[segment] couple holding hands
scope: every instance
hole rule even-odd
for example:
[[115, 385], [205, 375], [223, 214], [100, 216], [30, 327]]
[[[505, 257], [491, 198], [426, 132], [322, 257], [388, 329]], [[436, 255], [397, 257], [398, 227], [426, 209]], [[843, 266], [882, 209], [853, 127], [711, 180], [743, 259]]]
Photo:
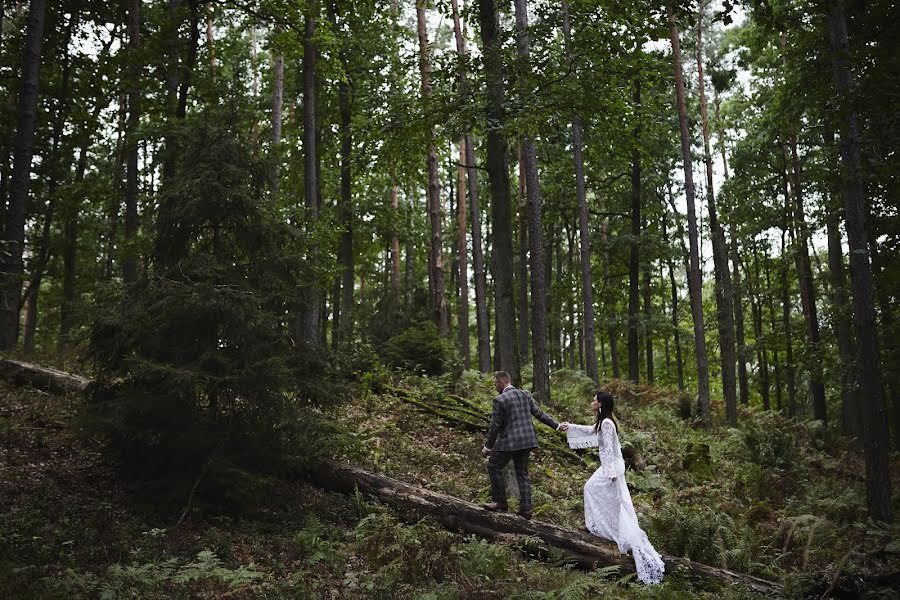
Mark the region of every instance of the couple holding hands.
[[511, 386], [509, 374], [503, 371], [495, 373], [494, 382], [498, 395], [494, 398], [491, 424], [482, 456], [490, 456], [487, 469], [490, 477], [492, 501], [482, 506], [489, 511], [508, 511], [503, 469], [509, 461], [513, 462], [520, 495], [518, 514], [529, 520], [532, 516], [531, 486], [528, 471], [529, 454], [538, 446], [536, 433], [532, 421], [533, 416], [548, 426], [567, 433], [568, 444], [572, 449], [598, 447], [601, 465], [585, 484], [584, 491], [585, 526], [592, 534], [616, 542], [621, 554], [632, 551], [639, 579], [645, 583], [658, 583], [663, 577], [664, 562], [639, 526], [631, 497], [624, 478], [625, 466], [617, 433], [617, 424], [613, 415], [614, 399], [610, 393], [596, 392], [590, 406], [596, 417], [595, 425], [578, 425], [565, 422], [559, 423], [540, 409], [530, 393]]

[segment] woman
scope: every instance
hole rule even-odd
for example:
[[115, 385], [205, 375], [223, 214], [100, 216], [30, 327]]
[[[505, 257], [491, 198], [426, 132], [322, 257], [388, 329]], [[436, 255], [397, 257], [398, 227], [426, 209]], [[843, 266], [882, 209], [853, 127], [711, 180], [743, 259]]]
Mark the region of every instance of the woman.
[[586, 483], [584, 490], [584, 506], [586, 527], [592, 534], [617, 542], [620, 553], [624, 554], [631, 550], [639, 579], [645, 583], [657, 583], [661, 581], [664, 570], [664, 562], [639, 526], [630, 494], [624, 478], [625, 466], [617, 433], [617, 423], [613, 415], [614, 401], [613, 396], [606, 392], [596, 392], [590, 407], [596, 415], [596, 423], [590, 426], [567, 424], [567, 438], [571, 449], [599, 447], [601, 465]]

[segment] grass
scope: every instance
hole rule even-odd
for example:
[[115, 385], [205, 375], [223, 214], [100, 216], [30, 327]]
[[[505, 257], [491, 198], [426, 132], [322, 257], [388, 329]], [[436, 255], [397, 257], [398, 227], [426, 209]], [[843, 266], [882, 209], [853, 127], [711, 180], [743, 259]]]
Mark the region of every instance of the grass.
[[[195, 509], [176, 527], [183, 508], [155, 503], [121, 480], [99, 441], [80, 429], [77, 400], [0, 385], [0, 590], [9, 598], [423, 598], [581, 598], [606, 594], [629, 598], [742, 598], [747, 594], [739, 589], [716, 590], [672, 574], [661, 586], [647, 587], [612, 569], [583, 574], [562, 562], [536, 562], [515, 547], [451, 533], [428, 521], [403, 526], [388, 510], [363, 498], [327, 493], [299, 481], [272, 480], [263, 503], [241, 516]], [[865, 518], [862, 458], [837, 437], [818, 426], [752, 410], [742, 410], [739, 429], [719, 427], [708, 433], [681, 416], [676, 392], [613, 382], [624, 441], [636, 469], [626, 474], [641, 522], [659, 551], [787, 582], [787, 595], [819, 598], [838, 573], [837, 592], [855, 598], [864, 589], [873, 597], [896, 597], [893, 580], [878, 576], [898, 572], [898, 527], [877, 525]], [[361, 388], [360, 395], [328, 415], [356, 439], [343, 457], [359, 466], [472, 501], [486, 500], [489, 486], [480, 451], [483, 435], [453, 426], [440, 413], [476, 421], [478, 413], [489, 414], [492, 391], [489, 380], [468, 371], [458, 380], [397, 375]], [[582, 487], [597, 463], [588, 452], [583, 465], [548, 449], [563, 445], [563, 436], [537, 423], [543, 447], [534, 453], [531, 470], [537, 518], [576, 529], [583, 526]], [[555, 403], [546, 410], [557, 419], [588, 423], [588, 385], [579, 373], [567, 372], [554, 375]], [[403, 399], [405, 395], [431, 407], [431, 413]]]

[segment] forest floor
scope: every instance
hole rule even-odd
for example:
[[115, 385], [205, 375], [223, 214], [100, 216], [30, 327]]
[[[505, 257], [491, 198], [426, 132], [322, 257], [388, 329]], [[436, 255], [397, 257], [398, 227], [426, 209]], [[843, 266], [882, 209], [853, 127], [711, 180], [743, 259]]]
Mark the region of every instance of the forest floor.
[[[79, 399], [0, 384], [0, 598], [415, 598], [419, 599], [584, 598], [609, 593], [621, 598], [750, 598], [750, 593], [736, 587], [723, 590], [672, 574], [659, 586], [646, 587], [613, 568], [584, 573], [558, 560], [534, 560], [516, 544], [498, 544], [449, 532], [429, 520], [403, 525], [387, 508], [362, 498], [325, 492], [299, 481], [267, 478], [260, 485], [260, 500], [251, 512], [238, 515], [191, 508], [162, 509], [119, 478], [100, 441], [84, 432], [78, 418]], [[784, 582], [786, 597], [898, 598], [897, 575], [900, 565], [900, 527], [875, 524], [865, 517], [863, 465], [860, 455], [823, 427], [750, 409], [740, 411], [740, 427], [702, 430], [673, 390], [614, 383], [624, 449], [632, 467], [626, 475], [643, 528], [660, 552]], [[480, 449], [484, 439], [470, 424], [486, 424], [493, 390], [487, 378], [467, 371], [459, 380], [395, 375], [361, 388], [358, 396], [329, 414], [349, 436], [342, 458], [357, 466], [467, 500], [487, 500], [488, 484]], [[590, 451], [577, 461], [565, 447], [564, 435], [537, 424], [542, 442], [531, 463], [535, 518], [575, 529], [583, 527], [582, 486], [597, 464]], [[555, 401], [544, 409], [559, 420], [587, 423], [591, 384], [581, 373], [557, 372], [553, 378]]]

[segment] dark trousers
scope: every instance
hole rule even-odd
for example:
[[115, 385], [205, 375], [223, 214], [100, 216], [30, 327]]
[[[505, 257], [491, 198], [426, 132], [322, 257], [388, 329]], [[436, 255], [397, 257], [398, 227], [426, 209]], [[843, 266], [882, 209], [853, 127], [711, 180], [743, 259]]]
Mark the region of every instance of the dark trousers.
[[532, 499], [531, 486], [528, 471], [529, 455], [533, 449], [529, 448], [510, 452], [495, 451], [491, 453], [487, 468], [491, 484], [491, 494], [494, 502], [506, 504], [506, 491], [505, 482], [502, 471], [509, 461], [513, 461], [517, 481], [520, 494], [520, 507], [527, 509], [532, 508]]

